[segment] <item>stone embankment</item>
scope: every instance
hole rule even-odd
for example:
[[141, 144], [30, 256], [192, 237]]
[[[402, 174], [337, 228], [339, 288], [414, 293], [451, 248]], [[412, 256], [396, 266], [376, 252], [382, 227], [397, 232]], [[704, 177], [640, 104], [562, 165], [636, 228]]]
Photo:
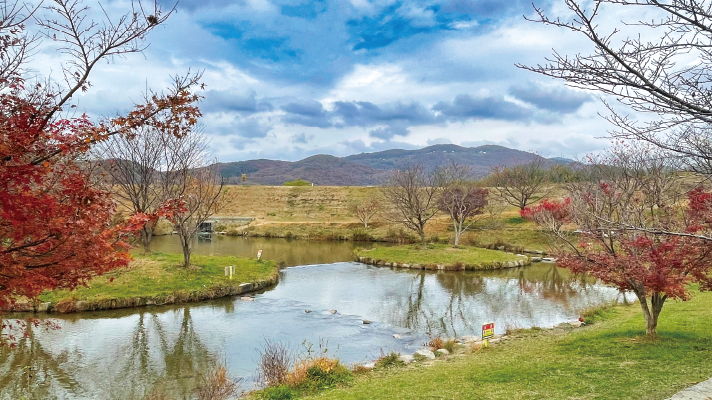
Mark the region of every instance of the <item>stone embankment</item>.
[[142, 296], [119, 298], [111, 298], [87, 300], [63, 299], [56, 303], [48, 302], [39, 302], [19, 301], [3, 310], [4, 312], [67, 313], [140, 307], [177, 304], [207, 300], [230, 296], [236, 296], [264, 289], [277, 283], [279, 279], [279, 272], [275, 271], [271, 276], [257, 281], [232, 285], [218, 285], [196, 291], [177, 291], [173, 294], [149, 296]]
[[499, 262], [485, 262], [478, 264], [455, 263], [453, 264], [413, 264], [394, 262], [390, 262], [373, 258], [357, 256], [355, 261], [371, 265], [389, 267], [428, 270], [463, 271], [464, 270], [488, 270], [512, 268], [524, 266], [531, 264], [531, 259], [525, 256], [522, 256], [516, 260]]

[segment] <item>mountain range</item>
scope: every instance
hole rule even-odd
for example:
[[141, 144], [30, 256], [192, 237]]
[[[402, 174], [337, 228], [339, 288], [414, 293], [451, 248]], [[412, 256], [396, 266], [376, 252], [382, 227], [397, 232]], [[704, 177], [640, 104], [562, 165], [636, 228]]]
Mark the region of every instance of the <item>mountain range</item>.
[[[385, 179], [389, 172], [407, 165], [420, 164], [428, 170], [454, 162], [471, 167], [474, 174], [478, 177], [486, 176], [493, 166], [509, 166], [528, 162], [542, 157], [536, 154], [494, 145], [486, 145], [475, 147], [465, 147], [449, 144], [441, 144], [414, 150], [395, 149], [371, 153], [364, 153], [343, 157], [337, 157], [329, 155], [316, 155], [294, 162], [263, 159], [223, 163], [217, 164], [221, 175], [231, 183], [240, 183], [242, 174], [246, 174], [248, 184], [281, 185], [287, 181], [302, 179], [322, 186], [354, 186], [377, 185]], [[547, 160], [553, 163], [567, 163], [573, 160], [558, 157]]]

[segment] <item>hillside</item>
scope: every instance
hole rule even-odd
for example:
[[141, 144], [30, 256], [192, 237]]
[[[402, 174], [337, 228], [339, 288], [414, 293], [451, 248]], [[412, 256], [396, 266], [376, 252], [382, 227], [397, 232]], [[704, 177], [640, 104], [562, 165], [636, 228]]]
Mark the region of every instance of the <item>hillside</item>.
[[239, 182], [243, 172], [247, 175], [249, 183], [265, 185], [281, 185], [285, 182], [300, 178], [321, 186], [363, 186], [377, 184], [386, 172], [381, 170], [350, 162], [344, 159], [328, 155], [316, 155], [296, 162], [291, 162], [267, 160], [256, 160], [219, 164], [221, 175], [231, 182]]
[[240, 182], [242, 174], [246, 174], [248, 184], [280, 185], [287, 181], [298, 179], [303, 179], [312, 182], [316, 185], [343, 186], [356, 186], [379, 185], [387, 175], [388, 171], [408, 165], [419, 164], [430, 170], [454, 161], [460, 164], [470, 166], [475, 174], [480, 177], [485, 176], [491, 167], [513, 165], [527, 162], [541, 157], [535, 154], [494, 145], [488, 145], [471, 148], [448, 144], [431, 146], [416, 150], [405, 150], [397, 149], [371, 153], [364, 153], [341, 158], [328, 155], [317, 155], [295, 162], [262, 159], [218, 164], [221, 174], [232, 183]]

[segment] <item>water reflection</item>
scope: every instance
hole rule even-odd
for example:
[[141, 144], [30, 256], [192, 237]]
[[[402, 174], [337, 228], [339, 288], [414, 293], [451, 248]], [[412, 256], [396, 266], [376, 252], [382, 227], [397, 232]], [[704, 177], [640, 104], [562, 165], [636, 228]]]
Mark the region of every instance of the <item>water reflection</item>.
[[[352, 262], [284, 268], [279, 285], [259, 294], [253, 303], [230, 298], [186, 305], [87, 313], [52, 317], [61, 327], [61, 331], [30, 330], [28, 337], [20, 339], [16, 349], [0, 348], [0, 399], [128, 399], [141, 399], [157, 387], [177, 398], [191, 399], [199, 372], [208, 369], [218, 356], [225, 361], [231, 374], [245, 379], [246, 386], [250, 386], [260, 345], [265, 338], [288, 343], [297, 349], [305, 339], [314, 344], [326, 338], [331, 351], [348, 364], [378, 357], [381, 351], [413, 352], [427, 340], [427, 335], [456, 336], [478, 333], [482, 322], [495, 322], [500, 333], [508, 327], [552, 326], [577, 317], [580, 309], [621, 298], [618, 291], [549, 264], [540, 264], [513, 270], [444, 272], [403, 270], [374, 267]], [[362, 324], [363, 319], [372, 320], [372, 324]]]
[[[219, 235], [214, 235], [212, 240], [207, 241], [195, 239], [193, 246], [195, 252], [199, 254], [214, 255], [232, 255], [246, 257], [256, 257], [258, 250], [263, 250], [262, 258], [284, 263], [285, 266], [293, 266], [315, 264], [324, 264], [354, 260], [353, 251], [362, 244], [347, 241], [339, 242], [296, 240], [274, 238], [270, 239], [255, 237], [235, 237]], [[181, 253], [181, 247], [175, 236], [161, 236], [154, 238], [152, 249], [158, 252]], [[379, 243], [375, 246], [385, 246], [391, 245], [386, 243]], [[369, 248], [375, 245], [369, 242]]]
[[210, 351], [194, 328], [189, 307], [173, 312], [169, 322], [177, 325], [165, 327], [161, 316], [155, 313], [140, 312], [128, 317], [112, 318], [107, 326], [106, 315], [95, 318], [77, 319], [70, 316], [56, 320], [63, 327], [61, 332], [35, 332], [37, 328], [30, 328], [27, 337], [20, 339], [15, 349], [3, 348], [0, 352], [3, 373], [0, 382], [0, 399], [54, 399], [67, 398], [90, 399], [144, 399], [158, 385], [175, 399], [192, 399], [199, 372], [208, 370], [215, 362], [215, 353]]

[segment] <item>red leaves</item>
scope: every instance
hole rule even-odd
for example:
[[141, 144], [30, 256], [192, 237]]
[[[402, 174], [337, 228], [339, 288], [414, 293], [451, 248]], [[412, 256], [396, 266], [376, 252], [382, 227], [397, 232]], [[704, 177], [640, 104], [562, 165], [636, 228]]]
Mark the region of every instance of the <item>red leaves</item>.
[[194, 103], [199, 98], [187, 89], [197, 82], [190, 80], [176, 82], [182, 85], [166, 96], [154, 96], [125, 117], [119, 117], [109, 123], [95, 125], [86, 116], [70, 119], [55, 119], [54, 95], [46, 92], [25, 92], [19, 85], [0, 94], [0, 310], [18, 296], [37, 297], [42, 291], [58, 288], [72, 288], [84, 284], [93, 277], [128, 264], [130, 257], [127, 252], [128, 245], [121, 239], [141, 228], [147, 221], [170, 216], [182, 209], [183, 202], [176, 200], [169, 202], [152, 215], [136, 215], [116, 226], [110, 226], [115, 206], [108, 192], [93, 186], [87, 171], [75, 161], [95, 143], [113, 134], [125, 134], [141, 124], [159, 124], [179, 135], [194, 124], [201, 113]]
[[566, 222], [570, 221], [570, 209], [569, 209], [571, 201], [569, 197], [562, 202], [543, 199], [537, 206], [531, 207], [527, 207], [519, 212], [521, 216], [526, 219], [535, 220], [543, 215], [545, 215], [561, 222]]
[[[709, 259], [712, 254], [712, 242], [703, 238], [663, 233], [608, 222], [591, 215], [591, 211], [578, 211], [573, 208], [569, 198], [562, 202], [544, 200], [538, 205], [521, 211], [522, 216], [559, 233], [559, 237], [566, 236], [559, 231], [564, 223], [575, 222], [580, 226], [578, 245], [571, 244], [570, 251], [557, 253], [559, 265], [577, 273], [586, 273], [623, 290], [630, 290], [641, 294], [664, 293], [667, 297], [685, 300], [691, 296], [688, 290], [690, 283], [698, 282], [703, 290], [712, 289], [712, 264]], [[712, 232], [712, 194], [699, 187], [688, 194], [688, 207], [678, 217], [677, 224], [686, 224], [683, 232]], [[611, 186], [601, 183], [602, 192], [613, 201], [619, 196]], [[581, 196], [583, 202], [587, 202], [585, 194]]]

